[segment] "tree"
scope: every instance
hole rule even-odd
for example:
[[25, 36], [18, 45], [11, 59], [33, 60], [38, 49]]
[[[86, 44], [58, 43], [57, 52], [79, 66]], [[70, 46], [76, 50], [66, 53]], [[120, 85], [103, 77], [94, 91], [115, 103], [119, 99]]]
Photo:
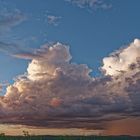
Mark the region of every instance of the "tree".
[[30, 136], [28, 131], [24, 131], [23, 129], [23, 135], [26, 136]]
[[5, 136], [5, 133], [0, 133], [0, 137], [3, 136], [1, 137]]

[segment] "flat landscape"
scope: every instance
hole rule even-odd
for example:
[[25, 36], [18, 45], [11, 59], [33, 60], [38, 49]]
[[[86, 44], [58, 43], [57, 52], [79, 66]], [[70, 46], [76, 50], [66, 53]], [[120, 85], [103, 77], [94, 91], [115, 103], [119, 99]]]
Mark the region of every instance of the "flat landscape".
[[0, 140], [140, 140], [140, 0], [0, 0]]
[[140, 140], [140, 136], [135, 137], [129, 136], [2, 136], [1, 135], [0, 140]]

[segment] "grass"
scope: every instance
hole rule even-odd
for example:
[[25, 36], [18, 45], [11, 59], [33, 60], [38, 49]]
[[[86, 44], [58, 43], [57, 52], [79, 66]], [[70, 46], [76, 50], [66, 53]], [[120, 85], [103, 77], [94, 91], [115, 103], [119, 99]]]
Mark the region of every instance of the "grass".
[[0, 136], [0, 140], [140, 140], [140, 137], [123, 136], [122, 136]]

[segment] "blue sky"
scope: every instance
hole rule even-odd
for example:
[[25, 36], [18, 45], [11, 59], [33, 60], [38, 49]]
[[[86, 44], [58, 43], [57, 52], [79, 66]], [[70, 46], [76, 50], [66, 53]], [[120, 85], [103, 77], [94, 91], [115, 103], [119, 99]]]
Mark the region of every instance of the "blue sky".
[[[140, 22], [140, 8], [139, 10], [140, 0], [129, 0], [125, 1], [119, 0], [115, 1], [111, 0], [105, 1], [106, 3], [111, 4], [111, 8], [105, 9], [100, 8], [95, 10], [93, 9], [81, 8], [64, 0], [35, 0], [30, 0], [30, 2], [26, 0], [1, 0], [0, 3], [2, 3], [3, 7], [11, 10], [18, 9], [27, 16], [27, 20], [15, 27], [8, 34], [1, 38], [11, 42], [18, 42], [24, 46], [33, 48], [42, 45], [47, 42], [56, 42], [58, 41], [69, 45], [71, 53], [73, 57], [72, 61], [79, 63], [85, 63], [89, 65], [93, 70], [93, 75], [99, 75], [98, 67], [101, 66], [103, 57], [109, 54], [109, 53], [130, 42], [135, 38], [140, 36], [139, 28]], [[0, 65], [4, 65], [1, 67], [0, 80], [1, 82], [6, 81], [10, 81], [17, 75], [24, 72], [26, 69], [28, 61], [16, 59], [8, 56], [1, 53], [0, 58]], [[61, 17], [57, 26], [54, 26], [48, 23], [47, 19], [47, 15], [53, 15], [57, 17]]]

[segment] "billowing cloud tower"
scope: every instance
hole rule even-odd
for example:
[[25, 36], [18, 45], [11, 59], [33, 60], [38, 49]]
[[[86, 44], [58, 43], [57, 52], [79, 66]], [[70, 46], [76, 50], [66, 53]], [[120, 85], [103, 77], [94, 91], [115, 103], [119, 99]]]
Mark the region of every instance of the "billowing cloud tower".
[[95, 78], [90, 75], [91, 69], [89, 69], [87, 65], [81, 64], [71, 63], [71, 56], [69, 51], [69, 47], [60, 43], [57, 43], [50, 46], [46, 45], [43, 46], [39, 49], [34, 51], [34, 53], [26, 53], [14, 54], [14, 56], [27, 59], [31, 59], [25, 74], [18, 76], [14, 83], [8, 86], [7, 89], [6, 94], [0, 98], [0, 123], [24, 124], [27, 125], [66, 128], [85, 128], [103, 129], [103, 122], [110, 120], [116, 120], [129, 117], [135, 117], [140, 115], [140, 105], [139, 101], [140, 95], [140, 47], [140, 39], [135, 39], [130, 45], [115, 52], [103, 59], [103, 65], [101, 68], [104, 74], [101, 78]]

